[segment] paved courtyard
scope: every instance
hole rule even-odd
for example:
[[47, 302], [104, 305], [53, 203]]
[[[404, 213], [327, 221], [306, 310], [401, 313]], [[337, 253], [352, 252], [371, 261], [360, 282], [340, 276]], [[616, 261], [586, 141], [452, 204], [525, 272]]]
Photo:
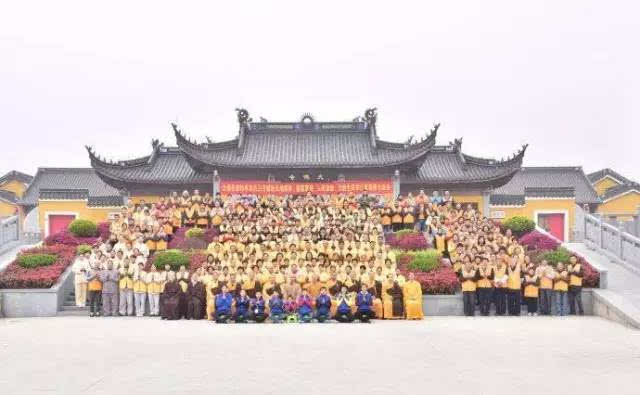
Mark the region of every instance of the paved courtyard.
[[640, 369], [640, 332], [594, 317], [572, 318], [527, 317], [513, 318], [448, 317], [430, 318], [421, 322], [376, 322], [372, 324], [313, 324], [217, 325], [203, 321], [162, 321], [157, 319], [117, 318], [57, 317], [0, 320], [0, 386], [3, 394], [49, 393], [134, 394], [188, 393], [247, 394], [353, 393], [512, 394], [589, 394], [594, 393], [638, 394], [638, 373]]

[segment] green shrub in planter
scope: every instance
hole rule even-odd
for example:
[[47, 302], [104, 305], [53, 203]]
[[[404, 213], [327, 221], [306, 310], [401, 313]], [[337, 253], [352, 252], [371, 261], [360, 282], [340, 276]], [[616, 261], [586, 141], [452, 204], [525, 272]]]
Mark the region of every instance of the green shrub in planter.
[[92, 221], [84, 219], [76, 219], [70, 223], [68, 229], [74, 236], [79, 237], [95, 237], [97, 234], [97, 225]]
[[77, 246], [76, 251], [77, 255], [82, 255], [88, 252], [90, 252], [92, 251], [92, 247], [90, 245], [86, 244], [82, 244]]
[[543, 260], [547, 260], [550, 265], [555, 266], [560, 262], [567, 264], [572, 254], [571, 252], [564, 248], [558, 248], [558, 249], [551, 251], [546, 252], [541, 254], [536, 257], [537, 261], [540, 262]]
[[164, 269], [164, 265], [170, 265], [172, 270], [178, 270], [180, 266], [184, 265], [185, 267], [189, 268], [190, 258], [183, 251], [172, 249], [161, 252], [156, 253], [155, 256], [154, 265], [160, 270]]
[[185, 234], [187, 238], [200, 238], [204, 237], [204, 230], [200, 228], [191, 228], [187, 230]]
[[408, 267], [411, 270], [417, 270], [427, 272], [434, 270], [440, 266], [441, 254], [437, 250], [433, 249], [429, 249], [425, 250], [419, 251], [409, 254], [414, 256], [411, 262], [409, 262]]
[[505, 220], [503, 224], [506, 228], [511, 230], [513, 234], [519, 237], [534, 230], [535, 228], [535, 222], [528, 217], [520, 216], [514, 216]]
[[413, 229], [402, 229], [394, 233], [396, 237], [400, 238], [401, 237], [408, 235], [415, 234], [419, 233]]
[[55, 263], [57, 259], [57, 256], [52, 254], [26, 254], [18, 257], [17, 261], [20, 266], [24, 268], [34, 268], [51, 265]]

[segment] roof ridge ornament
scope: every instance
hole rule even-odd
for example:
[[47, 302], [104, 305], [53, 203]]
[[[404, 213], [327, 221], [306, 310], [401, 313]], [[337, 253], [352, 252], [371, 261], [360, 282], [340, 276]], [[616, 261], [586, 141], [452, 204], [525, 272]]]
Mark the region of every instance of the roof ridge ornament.
[[364, 117], [366, 124], [366, 128], [369, 130], [371, 147], [374, 153], [377, 154], [377, 130], [376, 126], [377, 118], [377, 107], [372, 107], [365, 110]]
[[241, 155], [243, 151], [244, 145], [246, 138], [246, 134], [249, 129], [249, 125], [252, 120], [248, 111], [248, 110], [241, 108], [236, 108], [235, 110], [237, 113], [237, 118], [239, 125], [238, 143], [236, 155]]

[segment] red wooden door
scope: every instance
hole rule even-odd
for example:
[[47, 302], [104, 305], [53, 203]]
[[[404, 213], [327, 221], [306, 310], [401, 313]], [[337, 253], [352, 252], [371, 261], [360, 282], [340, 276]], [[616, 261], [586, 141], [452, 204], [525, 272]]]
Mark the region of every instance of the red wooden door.
[[553, 214], [539, 214], [538, 220], [539, 226], [560, 240], [565, 241], [564, 239], [565, 215], [561, 213], [555, 213]]
[[47, 218], [49, 218], [49, 235], [57, 233], [66, 229], [71, 222], [75, 219], [75, 215], [51, 215]]

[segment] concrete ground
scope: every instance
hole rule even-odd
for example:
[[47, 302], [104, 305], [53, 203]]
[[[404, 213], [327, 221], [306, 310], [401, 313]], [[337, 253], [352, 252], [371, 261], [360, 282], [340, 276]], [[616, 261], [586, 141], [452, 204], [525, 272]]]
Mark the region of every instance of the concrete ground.
[[163, 321], [151, 318], [113, 318], [57, 317], [0, 320], [0, 387], [2, 394], [52, 393], [131, 394], [207, 393], [226, 394], [376, 393], [487, 394], [638, 394], [638, 373], [640, 369], [640, 332], [596, 317], [474, 317], [438, 317], [416, 322], [401, 321], [366, 324], [275, 324], [217, 325], [204, 321]]

